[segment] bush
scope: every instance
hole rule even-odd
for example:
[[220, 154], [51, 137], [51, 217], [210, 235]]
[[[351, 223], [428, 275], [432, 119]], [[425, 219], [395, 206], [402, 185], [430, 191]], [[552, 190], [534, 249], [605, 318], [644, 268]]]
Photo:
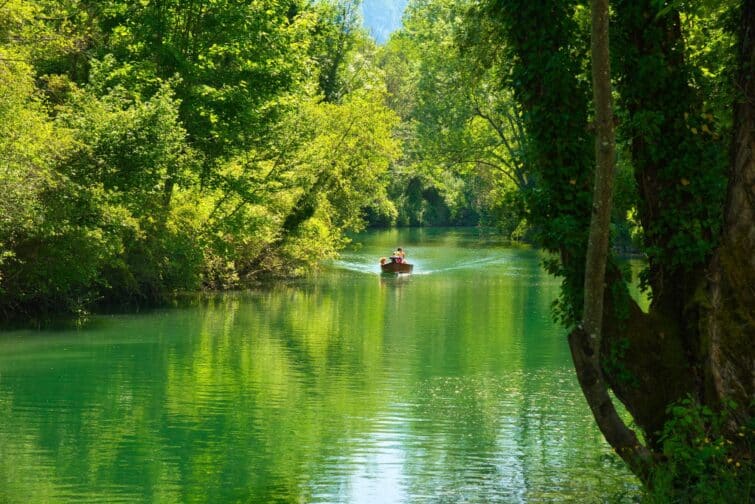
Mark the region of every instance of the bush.
[[715, 412], [706, 406], [702, 406], [692, 399], [687, 398], [673, 405], [669, 411], [671, 418], [665, 425], [662, 435], [664, 462], [658, 465], [653, 475], [651, 489], [643, 501], [649, 503], [746, 503], [755, 501], [753, 482], [753, 461], [744, 457], [741, 453], [751, 453], [755, 423], [751, 422], [747, 427], [731, 433], [727, 427], [730, 414], [737, 406], [730, 404], [720, 412]]

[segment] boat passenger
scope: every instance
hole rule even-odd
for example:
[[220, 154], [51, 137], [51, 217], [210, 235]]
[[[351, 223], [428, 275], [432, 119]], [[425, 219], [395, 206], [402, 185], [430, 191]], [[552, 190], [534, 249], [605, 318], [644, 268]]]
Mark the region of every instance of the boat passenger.
[[406, 254], [405, 253], [401, 247], [398, 247], [391, 257], [392, 261], [400, 264], [404, 262]]

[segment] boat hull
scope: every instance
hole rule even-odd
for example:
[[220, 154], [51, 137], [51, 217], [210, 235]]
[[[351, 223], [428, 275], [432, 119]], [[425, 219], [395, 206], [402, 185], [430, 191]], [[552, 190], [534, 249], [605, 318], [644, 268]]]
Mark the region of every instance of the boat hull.
[[383, 273], [411, 273], [413, 269], [413, 264], [403, 263], [390, 262], [381, 265], [381, 269]]

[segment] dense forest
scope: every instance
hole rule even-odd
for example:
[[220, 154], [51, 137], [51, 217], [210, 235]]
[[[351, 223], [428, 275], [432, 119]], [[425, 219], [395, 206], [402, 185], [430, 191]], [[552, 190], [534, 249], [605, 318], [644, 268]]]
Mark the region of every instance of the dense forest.
[[[5, 320], [60, 312], [81, 313], [103, 303], [150, 303], [177, 291], [238, 288], [263, 279], [304, 274], [345, 247], [350, 233], [372, 226], [480, 225], [547, 250], [546, 269], [564, 280], [553, 313], [568, 330], [577, 373], [595, 419], [610, 444], [659, 501], [752, 500], [754, 256], [753, 198], [755, 123], [755, 1], [700, 1], [616, 0], [610, 3], [610, 47], [605, 43], [608, 109], [593, 101], [596, 7], [578, 0], [411, 0], [400, 29], [379, 46], [362, 27], [358, 0], [213, 0], [6, 0], [0, 2], [0, 315]], [[595, 283], [585, 283], [587, 251], [598, 247], [588, 235], [593, 208], [596, 131], [599, 151], [611, 144], [608, 171], [616, 180], [607, 204], [611, 245], [605, 273], [598, 272], [598, 337], [580, 323], [595, 300]], [[648, 259], [640, 281], [652, 303], [646, 313], [628, 296], [629, 275], [615, 255], [630, 246]], [[617, 398], [633, 419], [631, 430], [613, 406]]]
[[100, 303], [150, 303], [175, 290], [235, 288], [266, 277], [300, 275], [336, 253], [347, 243], [346, 233], [372, 225], [496, 225], [509, 234], [522, 230], [522, 205], [514, 188], [529, 183], [522, 164], [523, 128], [509, 91], [487, 93], [498, 72], [467, 56], [454, 42], [465, 5], [443, 2], [413, 5], [401, 31], [385, 47], [378, 47], [361, 26], [358, 2], [254, 2], [240, 7], [236, 2], [61, 2], [5, 1], [0, 29], [2, 82], [2, 223], [0, 227], [0, 312], [5, 318], [63, 311], [78, 313]]

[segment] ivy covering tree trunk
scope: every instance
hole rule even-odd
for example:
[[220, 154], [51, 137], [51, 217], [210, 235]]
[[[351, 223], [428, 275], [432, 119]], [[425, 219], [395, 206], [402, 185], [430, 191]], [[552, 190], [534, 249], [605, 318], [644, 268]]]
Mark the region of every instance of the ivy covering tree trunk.
[[631, 306], [629, 319], [610, 334], [602, 349], [605, 356], [624, 345], [623, 367], [633, 379], [622, 379], [616, 372], [610, 377], [612, 387], [645, 432], [648, 443], [661, 453], [664, 427], [671, 418], [670, 405], [686, 397], [720, 412], [724, 406], [733, 414], [728, 430], [743, 452], [751, 450], [735, 432], [750, 421], [755, 377], [753, 373], [753, 347], [755, 302], [753, 298], [753, 248], [752, 191], [753, 91], [752, 80], [753, 36], [752, 1], [745, 1], [741, 8], [739, 67], [736, 89], [732, 157], [726, 170], [726, 143], [718, 134], [710, 113], [704, 110], [704, 98], [690, 84], [690, 65], [685, 59], [679, 12], [672, 11], [648, 17], [653, 2], [616, 1], [617, 21], [623, 38], [616, 44], [621, 76], [618, 89], [629, 115], [625, 136], [632, 139], [631, 148], [641, 199], [640, 212], [650, 267], [646, 279], [653, 295], [648, 315]]

